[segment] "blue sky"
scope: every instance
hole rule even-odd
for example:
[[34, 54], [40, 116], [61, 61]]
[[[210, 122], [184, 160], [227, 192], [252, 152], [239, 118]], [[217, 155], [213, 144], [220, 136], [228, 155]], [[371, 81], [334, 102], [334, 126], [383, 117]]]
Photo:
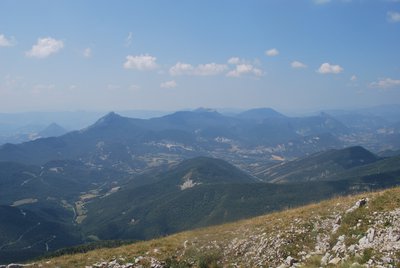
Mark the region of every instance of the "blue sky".
[[135, 109], [168, 110], [202, 107], [222, 108], [231, 107], [241, 108], [270, 107], [283, 111], [353, 108], [385, 104], [400, 103], [400, 0], [259, 0], [241, 1], [235, 0], [189, 1], [185, 0], [155, 1], [93, 1], [52, 0], [44, 1], [0, 0], [0, 112], [13, 112], [37, 110], [125, 110]]

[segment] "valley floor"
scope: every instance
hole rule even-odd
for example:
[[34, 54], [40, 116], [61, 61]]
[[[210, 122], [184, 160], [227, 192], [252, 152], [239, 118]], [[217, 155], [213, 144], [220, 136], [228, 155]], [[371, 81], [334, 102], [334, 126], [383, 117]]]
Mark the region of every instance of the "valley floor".
[[371, 192], [355, 196], [341, 197], [319, 203], [228, 224], [190, 231], [154, 240], [137, 243], [112, 249], [102, 249], [88, 252], [83, 254], [67, 255], [34, 263], [30, 267], [222, 267], [376, 267], [400, 267], [400, 187], [378, 192]]

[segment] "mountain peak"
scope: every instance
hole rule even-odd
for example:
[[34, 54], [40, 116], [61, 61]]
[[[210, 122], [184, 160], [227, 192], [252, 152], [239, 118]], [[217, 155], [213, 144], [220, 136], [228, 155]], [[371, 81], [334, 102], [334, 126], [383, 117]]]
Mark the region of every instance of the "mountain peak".
[[194, 110], [193, 111], [193, 112], [200, 113], [218, 113], [217, 110], [209, 108], [201, 107], [198, 108]]
[[195, 184], [209, 184], [228, 183], [251, 182], [255, 182], [253, 178], [249, 175], [240, 170], [234, 166], [223, 160], [209, 157], [200, 156], [190, 159], [184, 161], [179, 164], [173, 169], [172, 173], [174, 178], [181, 178], [181, 182], [191, 181]]
[[125, 119], [125, 118], [116, 113], [112, 111], [110, 112], [96, 121], [96, 123], [92, 126], [97, 126], [97, 127], [101, 126], [105, 126], [119, 122]]
[[252, 119], [258, 120], [262, 120], [266, 118], [271, 118], [271, 117], [275, 118], [280, 117], [285, 117], [284, 115], [271, 108], [254, 108], [256, 109], [251, 109], [243, 112], [238, 115], [239, 118]]
[[56, 123], [53, 122], [40, 132], [39, 131], [39, 136], [42, 137], [53, 137], [60, 136], [66, 133], [68, 131]]
[[374, 162], [378, 160], [379, 158], [371, 152], [361, 146], [353, 146], [340, 150], [338, 150], [336, 154], [336, 161], [346, 168], [349, 168]]

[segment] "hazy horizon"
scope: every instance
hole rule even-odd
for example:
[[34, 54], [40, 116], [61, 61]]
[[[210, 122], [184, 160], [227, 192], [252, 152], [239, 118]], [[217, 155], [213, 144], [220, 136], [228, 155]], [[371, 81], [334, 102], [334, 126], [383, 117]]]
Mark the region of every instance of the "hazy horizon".
[[333, 109], [353, 109], [400, 103], [400, 2], [395, 0], [361, 1], [357, 0], [243, 1], [118, 1], [60, 1], [40, 0], [34, 1], [0, 1], [0, 113], [39, 111], [127, 111], [132, 110], [173, 111], [203, 107], [219, 109], [245, 109], [269, 107], [284, 113], [305, 112]]

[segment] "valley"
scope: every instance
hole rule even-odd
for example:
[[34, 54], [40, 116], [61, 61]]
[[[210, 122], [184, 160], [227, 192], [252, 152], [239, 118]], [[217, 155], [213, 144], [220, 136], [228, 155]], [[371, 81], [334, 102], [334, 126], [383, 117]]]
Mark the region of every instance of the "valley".
[[74, 251], [67, 251], [63, 254], [32, 262], [26, 267], [118, 267], [122, 268], [147, 267], [259, 267], [267, 266], [280, 267], [398, 267], [400, 258], [400, 227], [398, 219], [400, 212], [399, 187], [388, 190], [336, 198], [318, 203], [227, 224], [192, 230], [148, 241], [134, 243], [114, 248], [98, 249], [71, 254]]
[[[398, 131], [382, 131], [382, 124], [371, 131], [369, 123], [365, 126], [359, 125], [355, 128], [346, 125], [327, 113], [308, 117], [288, 117], [271, 109], [264, 108], [247, 111], [233, 116], [223, 115], [214, 110], [202, 109], [178, 112], [153, 119], [139, 119], [123, 117], [115, 113], [107, 114], [88, 127], [56, 137], [43, 138], [18, 144], [5, 144], [0, 147], [0, 205], [4, 211], [0, 230], [0, 259], [3, 263], [26, 260], [67, 247], [91, 243], [100, 244], [105, 241], [146, 240], [173, 234], [182, 231], [235, 221], [320, 201], [340, 195], [347, 195], [393, 187], [400, 184], [400, 156], [395, 153], [399, 148], [396, 142]], [[392, 156], [380, 156], [381, 152], [386, 155], [391, 150]]]
[[342, 0], [250, 1], [212, 0], [190, 1], [168, 0], [136, 1], [0, 0], [0, 268], [48, 267], [113, 268], [175, 268], [266, 267], [289, 268], [313, 267], [364, 268], [400, 268], [400, 214], [399, 210], [400, 162], [400, 0]]

